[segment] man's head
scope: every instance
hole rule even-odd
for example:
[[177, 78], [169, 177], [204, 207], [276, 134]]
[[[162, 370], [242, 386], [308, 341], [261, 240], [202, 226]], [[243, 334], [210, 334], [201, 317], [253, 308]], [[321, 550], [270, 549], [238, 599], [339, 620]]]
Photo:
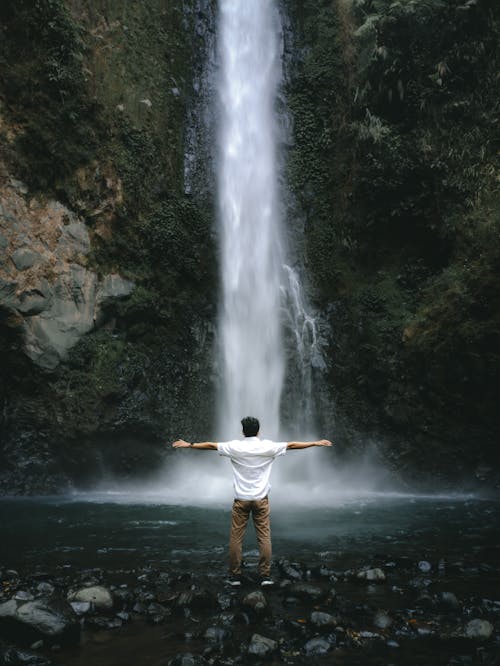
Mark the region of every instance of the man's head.
[[247, 416], [242, 419], [241, 421], [243, 432], [244, 437], [253, 437], [258, 435], [260, 427], [259, 421], [255, 417]]

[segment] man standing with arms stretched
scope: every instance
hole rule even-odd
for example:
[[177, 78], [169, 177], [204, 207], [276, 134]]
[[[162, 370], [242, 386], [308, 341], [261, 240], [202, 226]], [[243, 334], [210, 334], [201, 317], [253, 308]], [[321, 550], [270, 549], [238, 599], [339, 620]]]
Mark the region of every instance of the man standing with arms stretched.
[[289, 449], [303, 449], [315, 446], [333, 446], [329, 439], [309, 442], [283, 442], [279, 443], [259, 439], [259, 421], [253, 417], [246, 417], [241, 420], [244, 439], [220, 443], [208, 442], [190, 443], [180, 439], [172, 444], [174, 448], [190, 448], [202, 450], [217, 450], [219, 454], [230, 458], [233, 470], [233, 482], [235, 498], [233, 504], [229, 551], [230, 584], [234, 586], [241, 585], [241, 567], [242, 543], [250, 514], [252, 514], [260, 554], [258, 568], [262, 587], [269, 586], [274, 582], [270, 579], [271, 555], [270, 509], [268, 495], [271, 486], [269, 482], [272, 464], [275, 458], [284, 454]]

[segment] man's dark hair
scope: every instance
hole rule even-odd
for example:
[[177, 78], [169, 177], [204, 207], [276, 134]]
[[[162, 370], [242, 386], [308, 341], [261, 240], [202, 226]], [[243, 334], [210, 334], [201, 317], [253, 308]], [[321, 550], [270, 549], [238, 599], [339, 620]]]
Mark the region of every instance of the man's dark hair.
[[241, 421], [244, 437], [252, 437], [257, 435], [259, 431], [260, 427], [259, 421], [255, 417], [247, 416], [242, 419]]

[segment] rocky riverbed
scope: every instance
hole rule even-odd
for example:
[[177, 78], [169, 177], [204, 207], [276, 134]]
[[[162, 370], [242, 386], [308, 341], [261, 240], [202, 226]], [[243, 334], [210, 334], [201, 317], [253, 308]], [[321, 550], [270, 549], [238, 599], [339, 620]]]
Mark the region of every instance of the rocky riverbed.
[[132, 663], [147, 666], [266, 663], [417, 664], [494, 664], [500, 661], [500, 567], [482, 552], [483, 561], [468, 552], [461, 561], [419, 561], [417, 550], [414, 557], [390, 559], [390, 552], [350, 568], [338, 568], [339, 555], [331, 552], [318, 553], [307, 561], [293, 561], [283, 558], [275, 562], [275, 587], [260, 589], [255, 572], [255, 553], [249, 552], [242, 587], [236, 590], [226, 583], [223, 558], [189, 567], [187, 561], [160, 567], [147, 562], [136, 568], [84, 568], [65, 563], [52, 567], [32, 566], [24, 570], [1, 569], [0, 614], [0, 665], [32, 664], [38, 666], [97, 664], [109, 666]]

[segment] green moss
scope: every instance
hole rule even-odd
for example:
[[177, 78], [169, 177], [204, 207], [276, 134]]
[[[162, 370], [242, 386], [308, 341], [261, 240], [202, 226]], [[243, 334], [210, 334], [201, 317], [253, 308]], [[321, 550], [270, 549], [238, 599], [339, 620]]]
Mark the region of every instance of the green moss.
[[295, 144], [291, 150], [289, 178], [306, 217], [306, 258], [318, 305], [332, 313], [331, 381], [338, 406], [356, 423], [385, 432], [402, 431], [412, 440], [423, 425], [437, 440], [465, 442], [473, 423], [483, 421], [483, 451], [487, 451], [499, 427], [491, 376], [500, 371], [500, 359], [492, 351], [500, 331], [495, 309], [498, 298], [494, 275], [498, 275], [499, 203], [495, 149], [499, 109], [497, 40], [500, 34], [500, 7], [488, 0], [475, 3], [368, 0], [351, 5], [312, 2], [292, 3], [291, 16], [303, 58], [297, 62], [287, 93], [295, 124]]
[[1, 5], [0, 20], [2, 31], [0, 42], [0, 66], [2, 70], [1, 94], [4, 102], [3, 110], [10, 124], [16, 126], [17, 137], [13, 146], [4, 139], [4, 147], [12, 165], [23, 179], [39, 190], [57, 189], [69, 174], [91, 158], [101, 138], [101, 128], [97, 122], [97, 110], [95, 104], [86, 94], [86, 84], [82, 64], [85, 48], [80, 28], [72, 20], [62, 0], [41, 0], [35, 3], [22, 0], [14, 2], [8, 0]]

